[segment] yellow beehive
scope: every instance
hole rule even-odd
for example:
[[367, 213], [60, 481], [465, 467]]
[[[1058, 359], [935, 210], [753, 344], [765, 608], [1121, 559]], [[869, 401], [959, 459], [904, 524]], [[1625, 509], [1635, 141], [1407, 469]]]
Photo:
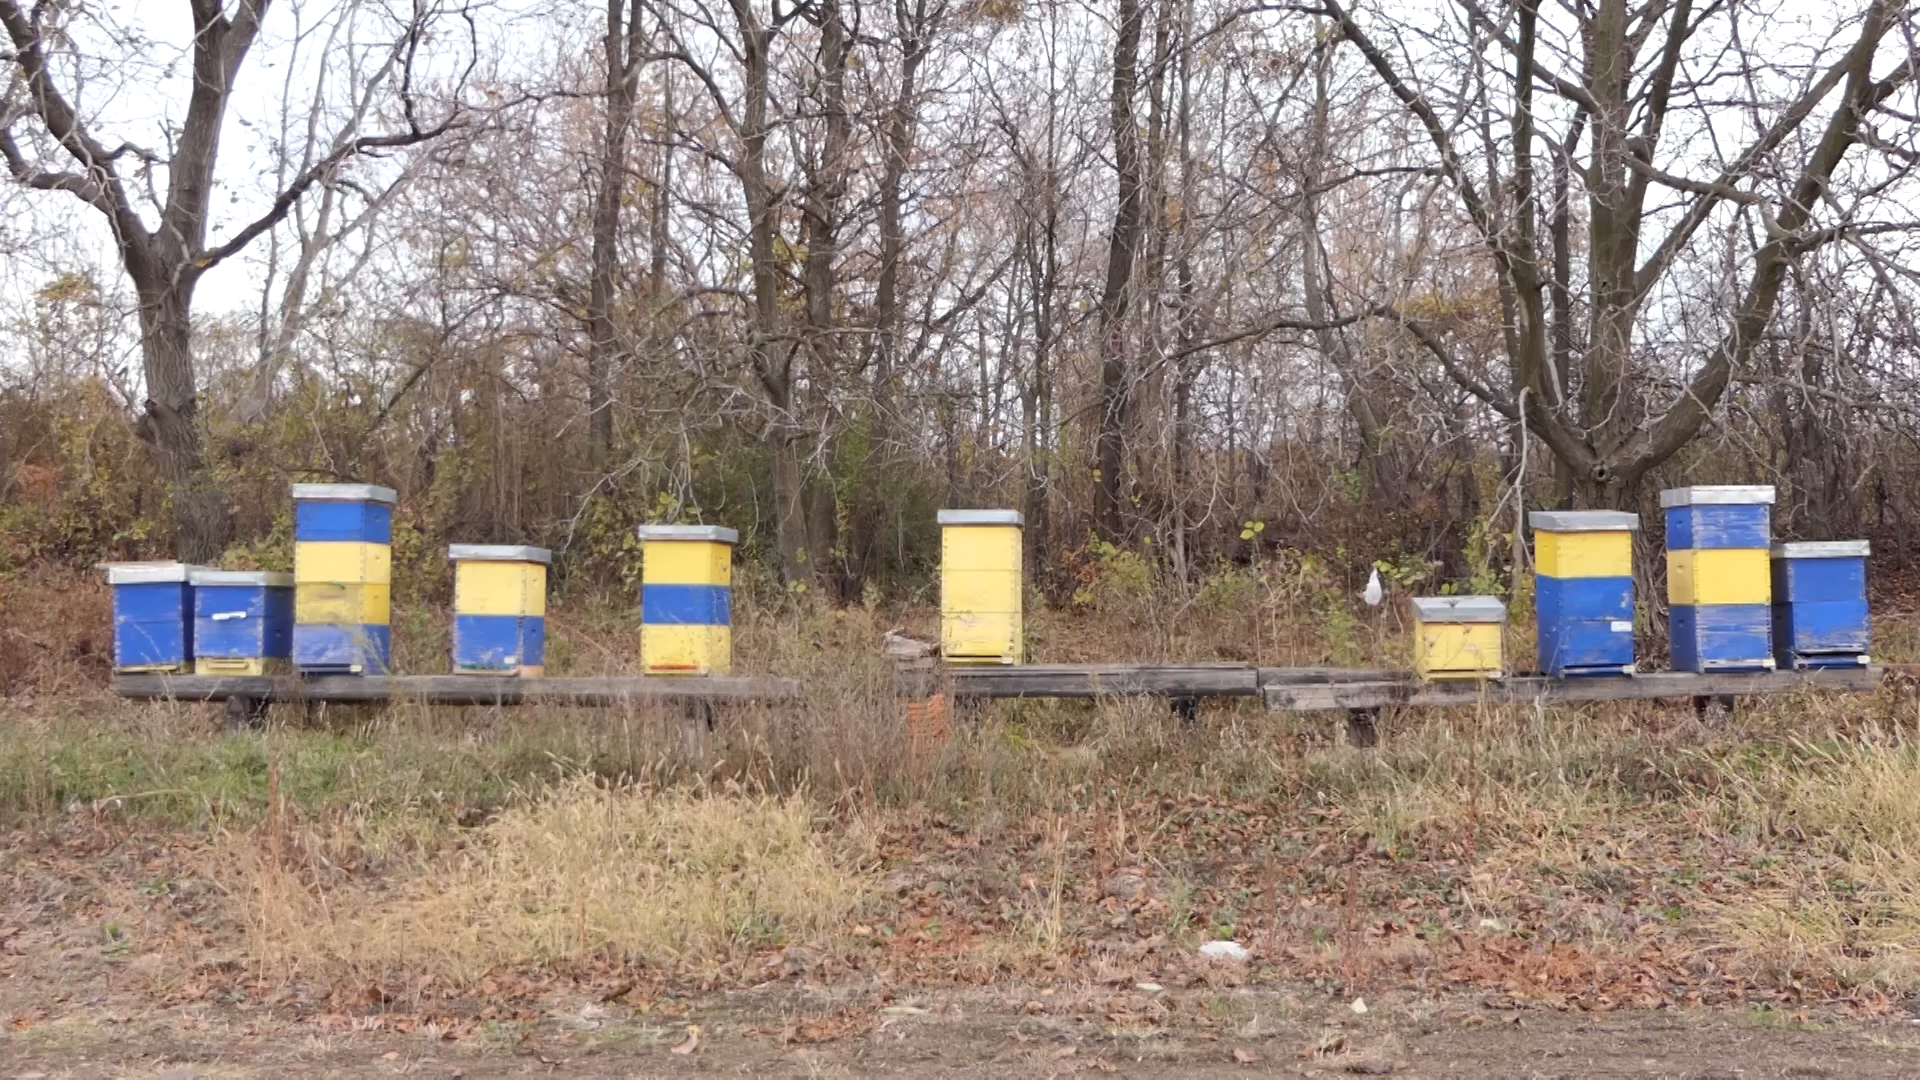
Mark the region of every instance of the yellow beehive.
[[946, 510], [937, 514], [942, 533], [941, 595], [942, 608], [941, 651], [948, 662], [1018, 664], [1021, 660], [1023, 635], [1023, 587], [1022, 514], [1012, 510]]
[[643, 543], [642, 618], [642, 670], [651, 675], [697, 675], [726, 673], [731, 666], [731, 548], [737, 541], [737, 531], [714, 526], [650, 525], [637, 529]]
[[1767, 548], [1691, 548], [1667, 550], [1669, 600], [1671, 604], [1691, 606], [1736, 605], [1766, 605], [1771, 603], [1771, 554]]
[[1417, 675], [1427, 679], [1497, 679], [1503, 675], [1502, 649], [1506, 608], [1498, 598], [1487, 596], [1413, 598], [1415, 637], [1414, 663]]
[[1623, 519], [1636, 519], [1633, 525], [1596, 527], [1583, 531], [1569, 531], [1581, 527], [1571, 524], [1566, 530], [1549, 528], [1536, 523], [1540, 519], [1575, 518], [1575, 513], [1540, 512], [1533, 515], [1536, 520], [1535, 545], [1536, 572], [1542, 576], [1565, 579], [1579, 578], [1632, 577], [1632, 534], [1629, 529], [1637, 527], [1637, 515], [1626, 514], [1610, 515]]
[[454, 544], [448, 550], [455, 569], [454, 614], [452, 665], [455, 673], [480, 674], [508, 673], [530, 678], [544, 676], [546, 583], [551, 554], [547, 549], [527, 546]]

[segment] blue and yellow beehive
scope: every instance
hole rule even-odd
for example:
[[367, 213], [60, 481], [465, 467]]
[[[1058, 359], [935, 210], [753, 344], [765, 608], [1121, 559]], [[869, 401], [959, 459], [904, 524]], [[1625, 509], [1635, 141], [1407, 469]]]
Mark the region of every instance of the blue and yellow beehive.
[[390, 666], [391, 531], [395, 491], [376, 485], [304, 483], [291, 486], [295, 507], [295, 619], [291, 659], [300, 672], [314, 674], [386, 674]]
[[107, 564], [108, 582], [113, 592], [114, 624], [114, 664], [117, 671], [130, 673], [191, 672], [193, 661], [193, 610], [191, 572], [200, 568], [177, 562]]
[[701, 675], [726, 673], [731, 665], [731, 553], [739, 535], [731, 528], [699, 525], [645, 525], [637, 530], [643, 546], [641, 654], [643, 672], [652, 675]]
[[455, 544], [449, 547], [449, 558], [454, 563], [455, 577], [452, 670], [462, 674], [509, 674], [535, 678], [544, 674], [546, 583], [551, 554], [547, 549], [525, 546]]
[[1529, 515], [1535, 535], [1537, 650], [1540, 669], [1553, 677], [1632, 674], [1635, 670], [1633, 553], [1632, 536], [1640, 521], [1637, 514], [1618, 511], [1540, 511]]
[[1866, 592], [1866, 562], [1871, 549], [1867, 540], [1783, 543], [1772, 547], [1773, 626], [1775, 658], [1780, 668], [1796, 669], [1867, 666], [1870, 662], [1869, 610]]
[[942, 533], [941, 591], [941, 653], [949, 663], [1018, 665], [1022, 659], [1024, 563], [1022, 539], [1023, 515], [1011, 510], [942, 510], [936, 517]]
[[1660, 499], [1666, 517], [1669, 624], [1674, 669], [1693, 672], [1771, 670], [1775, 665], [1771, 643], [1770, 506], [1774, 500], [1774, 488], [1765, 485], [1688, 487], [1663, 491]]
[[195, 672], [204, 675], [268, 675], [284, 670], [290, 659], [294, 601], [294, 575], [280, 572], [197, 569], [192, 574], [194, 619], [193, 646]]
[[1414, 664], [1417, 675], [1432, 680], [1497, 679], [1503, 676], [1503, 641], [1506, 610], [1504, 603], [1494, 596], [1447, 596], [1412, 598], [1415, 622]]

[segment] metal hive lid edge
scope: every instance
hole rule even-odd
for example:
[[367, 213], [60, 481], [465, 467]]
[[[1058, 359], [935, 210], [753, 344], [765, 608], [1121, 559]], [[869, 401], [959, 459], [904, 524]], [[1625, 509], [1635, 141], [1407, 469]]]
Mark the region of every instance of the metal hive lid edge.
[[397, 503], [397, 494], [393, 489], [377, 485], [348, 483], [296, 483], [291, 485], [291, 497], [297, 501], [356, 501], [392, 504]]
[[294, 583], [294, 575], [288, 572], [240, 570], [228, 570], [202, 568], [193, 570], [189, 578], [194, 585], [211, 585], [260, 586], [290, 588]]
[[449, 560], [536, 562], [550, 566], [552, 557], [549, 549], [526, 545], [451, 544], [448, 550]]
[[1773, 545], [1771, 551], [1772, 557], [1778, 559], [1856, 557], [1865, 557], [1871, 554], [1869, 540], [1859, 540], [1783, 542]]
[[1504, 622], [1507, 613], [1505, 605], [1498, 597], [1481, 595], [1468, 596], [1414, 597], [1411, 601], [1417, 619], [1422, 622], [1453, 623], [1483, 623]]
[[110, 585], [179, 583], [189, 582], [192, 572], [206, 568], [187, 563], [164, 561], [149, 561], [145, 562], [111, 563], [100, 564], [107, 570], [107, 580]]
[[1663, 509], [1690, 506], [1715, 505], [1769, 505], [1775, 502], [1776, 493], [1773, 485], [1701, 485], [1662, 490], [1660, 502]]
[[650, 524], [637, 527], [636, 534], [641, 540], [669, 540], [718, 542], [732, 545], [738, 542], [737, 530], [721, 526], [707, 525]]
[[1631, 531], [1639, 529], [1639, 514], [1630, 512], [1607, 510], [1589, 510], [1585, 511], [1534, 511], [1529, 514], [1529, 524], [1536, 531], [1563, 532], [1594, 531]]
[[1009, 510], [975, 509], [938, 510], [935, 521], [940, 525], [979, 525], [1024, 526], [1024, 515], [1019, 511]]

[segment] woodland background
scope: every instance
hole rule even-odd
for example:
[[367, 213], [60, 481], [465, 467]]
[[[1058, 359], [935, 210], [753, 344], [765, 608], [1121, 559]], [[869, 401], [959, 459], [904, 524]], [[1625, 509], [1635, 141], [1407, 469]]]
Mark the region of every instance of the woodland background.
[[1904, 567], [1916, 505], [1915, 37], [1911, 4], [1636, 0], [1241, 5], [1233, 0], [620, 0], [591, 4], [216, 0], [137, 5], [0, 0], [0, 150], [12, 181], [0, 184], [0, 570], [165, 555], [272, 567], [289, 562], [289, 482], [352, 479], [399, 489], [398, 587], [433, 595], [445, 542], [524, 542], [553, 547], [561, 591], [623, 596], [638, 572], [637, 523], [692, 519], [738, 527], [757, 597], [930, 600], [939, 507], [1023, 509], [1032, 582], [1046, 597], [1084, 602], [1104, 585], [1189, 588], [1225, 566], [1273, 563], [1355, 590], [1372, 562], [1404, 587], [1507, 590], [1523, 508], [1608, 505], [1642, 510], [1658, 545], [1657, 490], [1681, 483], [1775, 483], [1781, 537], [1872, 537], [1879, 562]]

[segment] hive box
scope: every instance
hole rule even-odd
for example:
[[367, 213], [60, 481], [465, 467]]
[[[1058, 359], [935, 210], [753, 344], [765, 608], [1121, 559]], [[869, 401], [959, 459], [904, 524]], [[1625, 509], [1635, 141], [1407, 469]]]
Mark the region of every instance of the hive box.
[[291, 655], [294, 581], [291, 573], [200, 569], [192, 572], [194, 622], [193, 643], [195, 673], [209, 675], [265, 675], [284, 669]]
[[1506, 608], [1498, 598], [1490, 596], [1414, 597], [1415, 637], [1414, 665], [1417, 675], [1427, 679], [1497, 679], [1503, 675], [1503, 637]]
[[1666, 519], [1669, 622], [1674, 669], [1697, 672], [1771, 670], [1775, 665], [1771, 641], [1770, 512], [1775, 490], [1769, 486], [1692, 486], [1662, 491], [1661, 502]]
[[1866, 563], [1870, 550], [1868, 540], [1782, 543], [1772, 548], [1772, 629], [1776, 663], [1782, 668], [1797, 670], [1812, 668], [1867, 666], [1870, 662], [1869, 610], [1866, 592]]
[[1015, 665], [1021, 662], [1023, 647], [1023, 517], [1019, 512], [1007, 510], [943, 510], [936, 515], [942, 537], [941, 588], [941, 653], [951, 663]]
[[459, 674], [510, 674], [533, 678], [544, 674], [544, 623], [547, 570], [552, 558], [548, 549], [520, 546], [455, 544], [448, 550], [455, 569], [454, 615], [452, 669]]
[[291, 487], [295, 506], [295, 617], [292, 652], [294, 666], [305, 674], [386, 674], [390, 666], [391, 526], [396, 495], [391, 489], [367, 484], [296, 484]]
[[690, 675], [725, 674], [731, 667], [731, 551], [739, 536], [734, 529], [701, 525], [645, 525], [636, 530], [643, 546], [641, 654], [643, 671], [651, 675]]
[[1639, 515], [1617, 511], [1541, 511], [1529, 515], [1535, 534], [1537, 649], [1541, 669], [1553, 677], [1632, 674], [1635, 669], [1634, 617], [1635, 603], [1632, 563], [1632, 532], [1638, 528]]
[[113, 593], [115, 670], [128, 673], [189, 672], [193, 662], [193, 618], [191, 573], [199, 567], [177, 562], [107, 564], [107, 578]]

